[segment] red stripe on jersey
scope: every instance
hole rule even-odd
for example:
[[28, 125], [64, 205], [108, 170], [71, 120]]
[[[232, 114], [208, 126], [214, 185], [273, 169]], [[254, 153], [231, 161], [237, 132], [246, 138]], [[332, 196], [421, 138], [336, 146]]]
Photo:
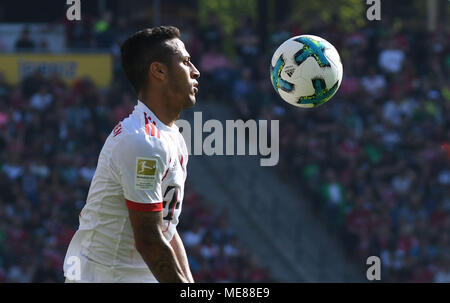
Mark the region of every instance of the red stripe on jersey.
[[162, 202], [152, 203], [139, 203], [128, 200], [126, 200], [126, 204], [129, 209], [137, 211], [147, 212], [162, 211], [163, 209], [163, 204]]
[[119, 124], [117, 124], [113, 130], [113, 137], [114, 137], [121, 133], [122, 129], [122, 126], [120, 122]]
[[156, 128], [156, 124], [154, 120], [152, 123], [152, 136], [154, 136], [156, 132], [156, 136], [159, 140], [160, 136], [160, 133], [157, 127]]
[[180, 163], [182, 167], [183, 164], [183, 155], [181, 155]]
[[[159, 140], [160, 138], [160, 131], [157, 129], [155, 121], [152, 121], [150, 117], [147, 116], [147, 113], [144, 112], [145, 124], [145, 131], [147, 135], [156, 136]], [[151, 134], [150, 132], [150, 128], [151, 126]], [[150, 126], [149, 125], [150, 122]]]
[[145, 131], [148, 136], [149, 134], [149, 124], [148, 126], [149, 120], [146, 113], [144, 111], [145, 125]]
[[168, 167], [162, 179], [160, 180], [163, 181], [165, 179], [169, 170], [169, 169]]
[[151, 136], [155, 136], [155, 128], [156, 128], [154, 124], [155, 123], [151, 123]]

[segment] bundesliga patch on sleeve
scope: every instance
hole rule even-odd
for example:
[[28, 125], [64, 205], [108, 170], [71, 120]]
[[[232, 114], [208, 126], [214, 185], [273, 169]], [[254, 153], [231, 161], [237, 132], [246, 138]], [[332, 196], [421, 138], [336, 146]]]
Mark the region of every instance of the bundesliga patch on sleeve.
[[136, 160], [135, 189], [140, 190], [152, 190], [155, 188], [157, 171], [157, 160], [153, 158], [145, 158], [137, 157]]

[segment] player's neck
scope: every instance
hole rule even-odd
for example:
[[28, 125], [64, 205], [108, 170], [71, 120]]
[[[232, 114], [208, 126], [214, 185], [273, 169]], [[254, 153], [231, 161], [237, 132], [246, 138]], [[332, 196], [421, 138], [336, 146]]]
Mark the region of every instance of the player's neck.
[[167, 126], [172, 127], [175, 121], [179, 118], [180, 114], [179, 112], [175, 112], [168, 107], [166, 102], [164, 102], [163, 98], [159, 98], [146, 96], [142, 96], [138, 99], [146, 105], [161, 122]]

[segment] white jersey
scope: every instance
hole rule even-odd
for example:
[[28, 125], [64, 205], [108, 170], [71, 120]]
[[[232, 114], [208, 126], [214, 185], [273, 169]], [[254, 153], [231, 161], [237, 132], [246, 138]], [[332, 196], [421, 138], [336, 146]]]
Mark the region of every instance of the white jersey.
[[[139, 101], [133, 112], [116, 126], [107, 139], [101, 151], [96, 170], [89, 191], [86, 204], [80, 214], [80, 226], [70, 244], [65, 260], [64, 269], [66, 278], [70, 262], [66, 262], [71, 255], [81, 258], [81, 281], [90, 282], [157, 282], [141, 256], [136, 249], [133, 232], [127, 208], [139, 211], [163, 211], [165, 227], [164, 235], [169, 242], [175, 233], [182, 206], [188, 154], [185, 142], [176, 125], [170, 127], [162, 123], [145, 104]], [[93, 270], [88, 267], [96, 264], [102, 269]]]

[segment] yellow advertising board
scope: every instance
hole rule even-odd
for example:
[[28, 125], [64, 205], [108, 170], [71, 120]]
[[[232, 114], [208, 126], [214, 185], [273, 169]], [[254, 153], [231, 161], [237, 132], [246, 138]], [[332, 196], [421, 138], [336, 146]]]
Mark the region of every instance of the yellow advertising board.
[[57, 73], [65, 80], [70, 83], [79, 78], [88, 77], [98, 86], [103, 87], [110, 85], [113, 71], [112, 55], [108, 54], [0, 54], [0, 72], [4, 74], [7, 82], [11, 84], [16, 84], [25, 77], [38, 68], [45, 77]]

